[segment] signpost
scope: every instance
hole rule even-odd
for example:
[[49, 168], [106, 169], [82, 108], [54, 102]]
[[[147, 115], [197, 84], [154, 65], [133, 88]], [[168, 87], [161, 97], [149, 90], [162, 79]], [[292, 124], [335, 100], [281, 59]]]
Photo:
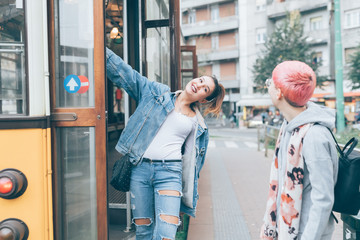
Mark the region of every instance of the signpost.
[[343, 74], [342, 51], [341, 32], [340, 9], [340, 0], [334, 0], [334, 9], [335, 35], [335, 67], [336, 99], [336, 108], [337, 132], [343, 131], [345, 127], [344, 112], [344, 107], [343, 84]]

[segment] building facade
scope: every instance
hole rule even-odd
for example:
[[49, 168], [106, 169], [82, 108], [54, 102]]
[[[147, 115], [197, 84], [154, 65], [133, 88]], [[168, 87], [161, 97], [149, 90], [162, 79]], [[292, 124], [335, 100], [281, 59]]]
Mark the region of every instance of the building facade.
[[[313, 53], [313, 62], [321, 61], [322, 65], [319, 69], [319, 75], [327, 76], [329, 81], [325, 82], [323, 87], [315, 90], [313, 100], [328, 106], [335, 108], [335, 90], [334, 21], [332, 0], [306, 0], [302, 1], [290, 0], [262, 0], [214, 1], [195, 1], [182, 0], [181, 4], [182, 16], [182, 31], [188, 45], [196, 45], [199, 62], [199, 74], [216, 74], [227, 89], [226, 103], [225, 108], [242, 112], [244, 106], [251, 115], [257, 114], [252, 110], [269, 108], [271, 101], [267, 94], [256, 93], [252, 74], [253, 65], [261, 53], [268, 38], [274, 30], [276, 25], [281, 23], [289, 12], [299, 12], [301, 21], [304, 26], [304, 33]], [[345, 102], [345, 114], [352, 118], [355, 112], [359, 110], [359, 104], [357, 104], [357, 98], [360, 94], [351, 90], [351, 84], [347, 76], [350, 56], [356, 49], [360, 41], [360, 2], [348, 0], [341, 0], [341, 27], [343, 55], [343, 64], [344, 72], [343, 79]], [[236, 40], [232, 42], [232, 36], [235, 36]], [[225, 49], [225, 43], [229, 44]], [[227, 25], [221, 28], [222, 24]]]
[[235, 109], [235, 104], [240, 98], [239, 42], [239, 29], [238, 2], [233, 0], [229, 1], [220, 0], [202, 1], [193, 1], [183, 0], [181, 3], [181, 10], [182, 14], [181, 27], [185, 45], [195, 45], [198, 59], [198, 75], [216, 75], [219, 79], [226, 89], [226, 96], [224, 102], [225, 113]]

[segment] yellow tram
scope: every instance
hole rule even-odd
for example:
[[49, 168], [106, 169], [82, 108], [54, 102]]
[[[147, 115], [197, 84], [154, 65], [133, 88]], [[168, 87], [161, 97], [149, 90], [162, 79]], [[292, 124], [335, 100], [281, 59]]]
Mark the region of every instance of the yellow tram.
[[[137, 104], [122, 91], [106, 81], [105, 58], [105, 47], [109, 47], [142, 74], [153, 80], [169, 84], [172, 90], [179, 89], [183, 82], [196, 77], [196, 58], [194, 48], [181, 47], [179, 15], [179, 0], [9, 0], [0, 2], [0, 239], [38, 240], [49, 239], [101, 239], [111, 239], [111, 224], [117, 224], [123, 217], [127, 231], [131, 226], [128, 194], [117, 192], [107, 184], [113, 163], [119, 156], [114, 147], [123, 128]], [[187, 51], [182, 66], [188, 69], [181, 69], [180, 63], [181, 51]]]

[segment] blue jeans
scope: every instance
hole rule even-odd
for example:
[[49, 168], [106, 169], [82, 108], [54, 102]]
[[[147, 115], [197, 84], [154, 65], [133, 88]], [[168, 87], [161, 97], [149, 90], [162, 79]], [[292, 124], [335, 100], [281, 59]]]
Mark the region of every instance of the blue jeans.
[[[182, 191], [182, 162], [158, 162], [154, 163], [146, 162], [142, 162], [142, 163], [132, 168], [131, 183], [130, 182], [131, 205], [133, 216], [133, 222], [136, 226], [136, 240], [146, 240], [153, 239], [157, 240], [168, 239], [175, 239], [176, 232], [180, 222], [179, 216]], [[136, 219], [146, 219], [150, 220], [150, 224], [136, 224]], [[168, 217], [175, 217], [178, 219], [177, 224], [169, 222]], [[172, 190], [173, 194], [165, 194], [161, 191]]]

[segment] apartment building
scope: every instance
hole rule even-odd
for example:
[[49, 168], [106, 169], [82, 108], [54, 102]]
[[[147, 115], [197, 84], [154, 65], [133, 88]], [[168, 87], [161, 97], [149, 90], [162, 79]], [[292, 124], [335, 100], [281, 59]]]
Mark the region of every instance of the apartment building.
[[[311, 51], [314, 52], [313, 61], [317, 62], [321, 61], [322, 65], [319, 70], [319, 75], [328, 76], [329, 81], [325, 83], [324, 88], [316, 88], [313, 100], [328, 106], [335, 108], [335, 64], [334, 47], [335, 43], [333, 9], [332, 0], [251, 0], [223, 1], [215, 0], [207, 1], [201, 0], [197, 1], [181, 0], [181, 7], [182, 14], [181, 27], [186, 45], [196, 45], [199, 65], [199, 74], [215, 74], [225, 86], [227, 94], [225, 99], [224, 112], [233, 110], [242, 111], [245, 106], [251, 115], [256, 114], [253, 109], [265, 109], [271, 107], [271, 100], [267, 94], [256, 93], [253, 81], [252, 67], [257, 58], [261, 55], [265, 42], [274, 30], [275, 26], [284, 20], [288, 12], [297, 11], [301, 17], [301, 21], [304, 26], [304, 35], [308, 37], [308, 41], [311, 46]], [[360, 1], [341, 0], [341, 15], [342, 37], [344, 80], [345, 113], [355, 112], [360, 109], [360, 105], [357, 101], [360, 93], [351, 91], [351, 83], [348, 79], [347, 75], [350, 56], [360, 43]]]
[[182, 14], [181, 27], [185, 41], [185, 45], [195, 45], [198, 59], [198, 75], [213, 75], [217, 76], [226, 89], [226, 95], [223, 107], [225, 113], [229, 113], [230, 111], [235, 109], [235, 104], [240, 98], [239, 49], [239, 31], [238, 2], [233, 0], [201, 0], [197, 1], [187, 0], [181, 0], [181, 10]]
[[[314, 52], [313, 61], [316, 62], [321, 61], [322, 65], [319, 70], [319, 74], [329, 76], [329, 79], [334, 79], [333, 47], [333, 34], [330, 15], [331, 4], [329, 4], [330, 0], [305, 0], [301, 1], [289, 0], [259, 0], [253, 1], [239, 0], [240, 32], [241, 45], [240, 52], [240, 80], [243, 87], [241, 93], [240, 101], [238, 101], [237, 106], [242, 109], [247, 106], [248, 114], [255, 115], [263, 109], [271, 108], [272, 103], [268, 94], [256, 93], [253, 81], [253, 76], [252, 71], [253, 65], [257, 58], [261, 56], [264, 45], [268, 38], [274, 30], [276, 25], [281, 24], [289, 12], [298, 12], [301, 17], [301, 21], [304, 26], [304, 35], [308, 37], [308, 42], [311, 46], [311, 51]], [[326, 88], [333, 88], [333, 81], [326, 82]], [[324, 89], [317, 89], [316, 91], [321, 93], [325, 91]]]
[[351, 83], [348, 79], [347, 75], [349, 70], [350, 56], [356, 51], [356, 47], [360, 45], [360, 1], [342, 0], [341, 3], [341, 12], [342, 34], [343, 59], [344, 73], [344, 86], [345, 108], [344, 107], [345, 116], [347, 116], [348, 120], [352, 121], [355, 114], [360, 111], [360, 91], [350, 91]]
[[[316, 88], [312, 100], [330, 107], [335, 108], [336, 102], [335, 77], [335, 57], [334, 50], [335, 44], [333, 6], [333, 0], [305, 0], [301, 1], [291, 0], [268, 0], [266, 5], [267, 29], [268, 35], [272, 32], [274, 25], [278, 24], [285, 17], [287, 12], [295, 11], [299, 11], [304, 28], [304, 35], [308, 37], [307, 39], [314, 53], [313, 60], [315, 62], [321, 61], [322, 65], [319, 70], [319, 75], [328, 76], [329, 81], [324, 84], [323, 88]], [[341, 27], [343, 70], [344, 111], [345, 115], [349, 121], [353, 121], [354, 114], [360, 110], [360, 92], [351, 90], [351, 82], [348, 78], [348, 72], [350, 57], [355, 51], [356, 47], [360, 44], [360, 1], [342, 0], [340, 3]]]

